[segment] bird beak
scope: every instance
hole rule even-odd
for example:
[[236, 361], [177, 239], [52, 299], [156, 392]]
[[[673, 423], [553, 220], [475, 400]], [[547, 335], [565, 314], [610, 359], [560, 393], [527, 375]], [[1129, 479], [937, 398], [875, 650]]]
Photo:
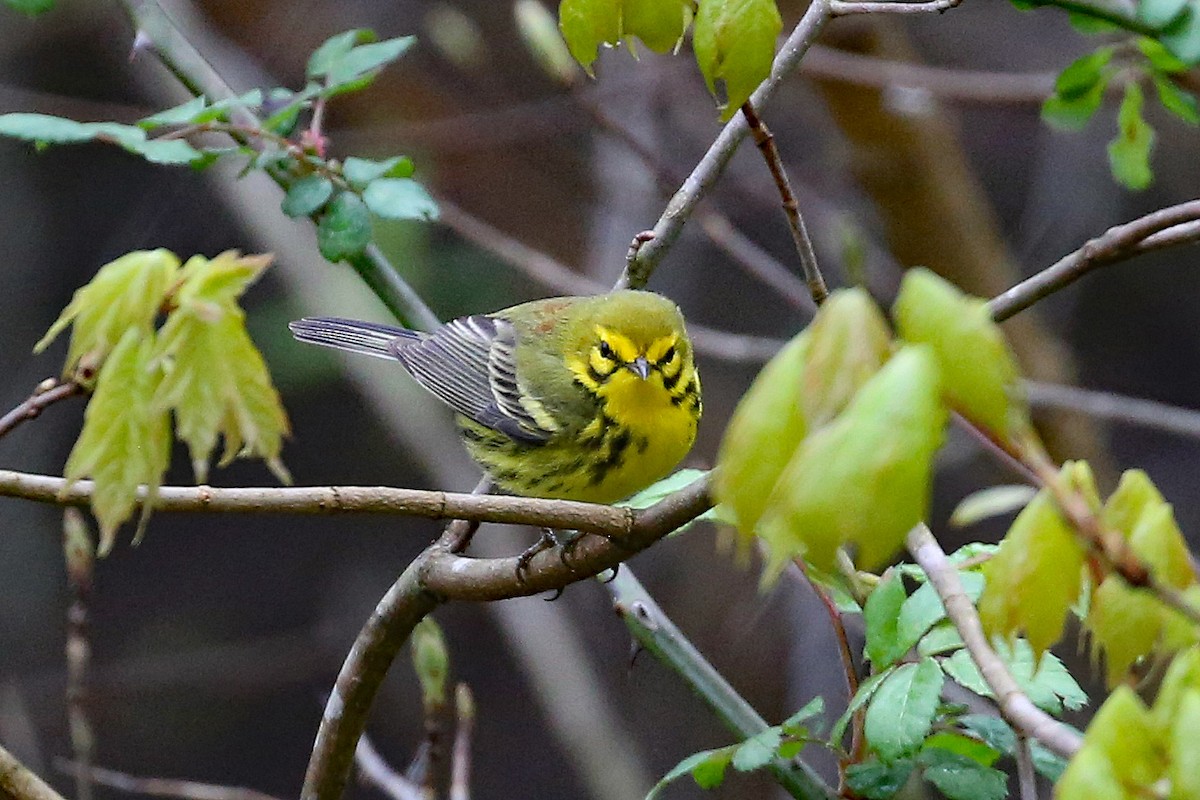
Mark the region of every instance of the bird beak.
[[625, 365], [634, 373], [644, 381], [648, 378], [650, 367], [648, 360], [643, 356], [639, 356], [632, 362]]

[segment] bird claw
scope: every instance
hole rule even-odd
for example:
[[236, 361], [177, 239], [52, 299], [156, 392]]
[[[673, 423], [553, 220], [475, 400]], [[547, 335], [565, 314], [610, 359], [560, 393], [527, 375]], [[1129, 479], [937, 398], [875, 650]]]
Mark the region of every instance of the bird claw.
[[612, 582], [617, 578], [621, 565], [619, 562], [611, 568], [611, 575], [600, 580], [604, 584], [608, 584]]
[[567, 536], [558, 531], [548, 528], [542, 528], [540, 539], [519, 555], [516, 571], [517, 577], [520, 582], [524, 583], [532, 559], [543, 551], [558, 547], [560, 560], [564, 566], [574, 572], [572, 565], [568, 562], [567, 557], [582, 535], [578, 534]]

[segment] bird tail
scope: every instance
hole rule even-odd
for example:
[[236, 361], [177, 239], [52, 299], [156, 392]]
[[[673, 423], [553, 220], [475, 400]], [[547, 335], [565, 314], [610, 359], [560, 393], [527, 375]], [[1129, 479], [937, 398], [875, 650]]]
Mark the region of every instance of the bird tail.
[[301, 319], [288, 324], [295, 339], [299, 341], [381, 358], [396, 359], [398, 346], [406, 342], [419, 340], [423, 334], [400, 327], [340, 318], [318, 317]]

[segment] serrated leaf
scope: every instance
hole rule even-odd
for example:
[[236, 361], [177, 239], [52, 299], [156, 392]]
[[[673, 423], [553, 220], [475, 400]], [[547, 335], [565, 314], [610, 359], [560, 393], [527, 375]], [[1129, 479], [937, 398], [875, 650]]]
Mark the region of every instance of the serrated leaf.
[[148, 335], [161, 308], [179, 267], [179, 259], [165, 248], [151, 251], [135, 251], [104, 265], [90, 282], [76, 291], [68, 305], [34, 348], [34, 352], [41, 352], [69, 325], [74, 324], [63, 373], [68, 376], [85, 358], [93, 368], [99, 365], [130, 328], [136, 329]]
[[368, 209], [376, 215], [386, 219], [415, 219], [427, 221], [436, 221], [440, 215], [437, 204], [421, 184], [410, 178], [380, 178], [370, 182], [363, 193], [363, 199]]
[[836, 721], [831, 731], [829, 740], [832, 746], [839, 748], [852, 715], [856, 712], [872, 698], [882, 683], [895, 671], [895, 667], [890, 667], [860, 683], [857, 691], [840, 718]]
[[281, 205], [284, 214], [292, 218], [306, 217], [316, 212], [325, 205], [333, 193], [333, 184], [329, 179], [321, 175], [314, 174], [299, 179], [291, 183], [287, 190]]
[[984, 714], [971, 714], [962, 716], [958, 721], [963, 728], [976, 736], [990, 747], [1000, 753], [1009, 754], [1014, 752], [1016, 745], [1016, 736], [1009, 725], [1001, 717]]
[[950, 524], [957, 527], [966, 527], [987, 519], [1008, 514], [1022, 509], [1037, 495], [1037, 489], [1027, 485], [1004, 485], [992, 487], [972, 493], [959, 502], [949, 518]]
[[343, 192], [336, 195], [319, 217], [317, 228], [318, 246], [321, 253], [327, 260], [335, 263], [362, 253], [371, 241], [372, 233], [370, 214], [365, 204], [355, 194]]
[[813, 698], [800, 709], [782, 722], [780, 726], [787, 735], [798, 736], [797, 730], [802, 724], [823, 714], [824, 710], [824, 700], [820, 695]]
[[263, 100], [262, 90], [258, 89], [253, 89], [241, 95], [225, 98], [212, 103], [204, 110], [196, 115], [194, 122], [198, 124], [216, 121], [229, 121], [232, 111], [245, 108], [257, 109], [262, 106]]
[[733, 768], [743, 772], [756, 770], [772, 762], [777, 756], [777, 752], [783, 741], [783, 733], [781, 728], [777, 726], [767, 728], [744, 741], [737, 748], [731, 761]]
[[666, 786], [684, 775], [691, 774], [698, 785], [702, 788], [713, 788], [723, 781], [725, 771], [733, 757], [737, 744], [722, 748], [696, 753], [684, 759], [667, 773], [648, 793], [645, 800], [655, 800]]
[[906, 785], [915, 765], [911, 759], [903, 759], [889, 764], [875, 759], [849, 765], [846, 770], [846, 784], [856, 795], [873, 800], [890, 800]]
[[1062, 517], [1049, 493], [1043, 489], [1016, 518], [995, 555], [982, 569], [987, 582], [978, 604], [981, 622], [989, 635], [1013, 636], [1023, 631], [1036, 652], [1041, 653], [1060, 638], [1068, 611], [1080, 594], [1084, 554], [1074, 532]]
[[1200, 107], [1195, 96], [1179, 87], [1168, 77], [1156, 74], [1153, 78], [1159, 100], [1163, 107], [1169, 112], [1193, 126], [1200, 124]]
[[1110, 687], [1119, 684], [1136, 660], [1150, 653], [1159, 639], [1162, 627], [1162, 607], [1153, 597], [1126, 585], [1121, 578], [1111, 575], [1104, 579], [1092, 594], [1089, 612], [1085, 623], [1091, 633], [1093, 653], [1104, 651], [1107, 683]]
[[1144, 101], [1142, 89], [1135, 82], [1126, 84], [1124, 97], [1118, 112], [1118, 134], [1108, 145], [1109, 160], [1114, 178], [1129, 189], [1139, 190], [1147, 188], [1154, 179], [1148, 161], [1155, 138], [1153, 129], [1141, 114]]
[[949, 282], [923, 267], [906, 271], [893, 311], [899, 333], [906, 341], [927, 344], [933, 349], [942, 377], [942, 387], [950, 405], [974, 423], [987, 429], [1002, 440], [1028, 425], [1028, 410], [1018, 382], [1019, 374], [1014, 357], [997, 324], [992, 320], [985, 301], [964, 294]]
[[85, 411], [83, 428], [63, 470], [68, 485], [89, 476], [96, 482], [90, 504], [100, 527], [99, 555], [104, 555], [112, 549], [119, 526], [129, 519], [136, 504], [139, 486], [145, 485], [147, 494], [142, 513], [143, 524], [148, 517], [169, 460], [171, 440], [168, 414], [153, 407], [152, 400], [162, 375], [153, 363], [153, 340], [149, 331], [139, 327], [127, 327], [100, 371], [95, 390]]
[[349, 183], [357, 188], [362, 188], [371, 182], [379, 178], [410, 178], [414, 173], [415, 167], [411, 159], [405, 156], [396, 156], [380, 161], [354, 157], [348, 157], [343, 164], [342, 174]]
[[898, 623], [900, 607], [908, 597], [899, 574], [893, 571], [886, 574], [871, 592], [866, 601], [863, 614], [866, 628], [866, 654], [876, 671], [893, 663], [907, 652], [907, 647], [901, 649], [898, 643]]
[[718, 100], [722, 122], [730, 119], [750, 97], [757, 86], [768, 77], [774, 56], [775, 42], [782, 28], [782, 21], [774, 0], [701, 0], [697, 14], [693, 34], [693, 47], [699, 67], [709, 90]]
[[925, 779], [951, 800], [1002, 800], [1006, 797], [1008, 780], [1005, 773], [981, 764], [965, 755], [937, 748], [923, 750], [920, 761], [924, 768], [923, 773]]
[[936, 713], [943, 681], [942, 671], [933, 659], [927, 658], [917, 663], [905, 664], [897, 668], [875, 693], [866, 714], [864, 732], [869, 746], [886, 762], [895, 760], [916, 751], [929, 733]]
[[559, 7], [559, 25], [565, 40], [572, 55], [588, 73], [592, 74], [591, 66], [596, 59], [599, 46], [606, 44], [612, 45], [621, 40], [621, 0], [562, 0]]
[[328, 39], [311, 54], [307, 63], [306, 74], [307, 79], [313, 80], [327, 76], [337, 63], [357, 45], [374, 42], [377, 38], [374, 32], [368, 29], [355, 29], [336, 34]]
[[768, 545], [771, 569], [778, 569], [788, 560], [800, 554], [820, 568], [830, 572], [839, 546], [855, 544], [859, 561], [869, 568], [883, 563], [901, 545], [908, 530], [927, 515], [933, 455], [941, 444], [946, 417], [935, 359], [929, 347], [905, 346], [861, 388], [849, 406], [835, 421], [808, 436], [798, 448], [772, 492], [759, 525], [759, 534]]
[[843, 411], [857, 392], [886, 363], [891, 351], [891, 337], [888, 325], [877, 305], [863, 289], [856, 289], [834, 291], [817, 313], [807, 332], [810, 341], [801, 376], [801, 402], [808, 430], [814, 430], [827, 423]]
[[766, 364], [738, 404], [727, 427], [719, 449], [714, 484], [715, 495], [722, 507], [731, 510], [734, 523], [744, 537], [752, 536], [773, 489], [794, 451], [806, 434], [807, 428], [800, 400], [801, 382], [810, 339], [805, 332], [795, 337]]
[[961, 686], [983, 697], [992, 697], [993, 693], [982, 676], [970, 654], [965, 648], [953, 653], [949, 658], [941, 659], [939, 665], [946, 675]]
[[160, 332], [155, 355], [166, 368], [166, 374], [153, 399], [157, 408], [174, 412], [178, 438], [187, 443], [198, 482], [206, 481], [208, 464], [219, 437], [225, 442], [222, 466], [239, 457], [261, 457], [282, 482], [289, 480], [279, 456], [289, 423], [264, 361], [245, 330], [244, 314], [234, 301], [268, 264], [269, 257], [240, 257], [230, 251], [211, 260], [193, 257], [183, 269], [186, 276], [177, 303]]

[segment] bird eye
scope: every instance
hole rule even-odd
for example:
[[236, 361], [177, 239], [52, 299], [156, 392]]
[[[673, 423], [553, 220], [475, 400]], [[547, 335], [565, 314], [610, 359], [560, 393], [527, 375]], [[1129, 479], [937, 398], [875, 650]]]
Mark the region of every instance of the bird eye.
[[601, 340], [599, 347], [599, 354], [605, 359], [615, 361], [616, 357], [614, 352], [607, 340]]
[[676, 355], [676, 349], [674, 345], [671, 345], [664, 353], [659, 362], [663, 364], [669, 363]]

